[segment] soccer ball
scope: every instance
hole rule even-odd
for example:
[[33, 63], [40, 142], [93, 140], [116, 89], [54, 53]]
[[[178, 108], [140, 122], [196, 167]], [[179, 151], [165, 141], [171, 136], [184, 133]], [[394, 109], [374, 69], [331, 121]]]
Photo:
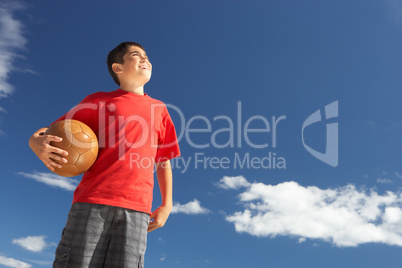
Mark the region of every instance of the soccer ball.
[[57, 136], [63, 139], [61, 142], [50, 142], [50, 145], [64, 150], [68, 152], [68, 156], [62, 156], [67, 159], [67, 163], [63, 163], [53, 160], [62, 165], [62, 168], [55, 168], [54, 173], [61, 176], [68, 177], [78, 176], [90, 168], [96, 160], [98, 152], [98, 141], [96, 135], [89, 126], [79, 121], [71, 119], [68, 119], [60, 121], [53, 124], [46, 130], [45, 134]]

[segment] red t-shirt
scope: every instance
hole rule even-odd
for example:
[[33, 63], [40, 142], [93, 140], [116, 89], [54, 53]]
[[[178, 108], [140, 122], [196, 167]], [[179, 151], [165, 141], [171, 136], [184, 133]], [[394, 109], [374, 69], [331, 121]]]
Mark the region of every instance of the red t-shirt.
[[143, 212], [151, 213], [154, 180], [153, 175], [154, 163], [168, 160], [180, 156], [180, 152], [174, 126], [165, 104], [158, 100], [152, 98], [147, 95], [139, 95], [119, 89], [111, 92], [100, 92], [89, 95], [79, 104], [55, 122], [65, 119], [76, 119], [86, 124], [97, 134], [99, 145], [99, 150], [97, 159], [92, 167], [85, 172], [81, 181], [74, 193], [73, 202], [84, 202], [116, 206]]

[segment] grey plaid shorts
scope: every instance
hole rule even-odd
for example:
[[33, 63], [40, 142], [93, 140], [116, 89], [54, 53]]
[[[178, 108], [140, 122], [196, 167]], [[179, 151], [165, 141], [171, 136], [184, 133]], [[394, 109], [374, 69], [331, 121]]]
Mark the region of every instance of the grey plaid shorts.
[[85, 268], [89, 267], [94, 268], [117, 268], [128, 267], [132, 268], [143, 267], [147, 240], [147, 230], [150, 218], [149, 214], [117, 207], [103, 205], [83, 203], [74, 203], [69, 213], [66, 225], [62, 233], [62, 237], [56, 251], [55, 260], [53, 264], [54, 268], [68, 267], [69, 268]]

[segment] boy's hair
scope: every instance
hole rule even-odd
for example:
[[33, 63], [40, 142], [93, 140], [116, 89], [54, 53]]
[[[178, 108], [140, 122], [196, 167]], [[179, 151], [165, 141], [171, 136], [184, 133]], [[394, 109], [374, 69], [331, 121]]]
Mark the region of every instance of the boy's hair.
[[118, 63], [122, 64], [124, 63], [124, 59], [123, 57], [126, 53], [129, 47], [134, 46], [138, 47], [144, 50], [143, 46], [136, 42], [122, 42], [112, 50], [109, 53], [107, 59], [107, 64], [109, 72], [116, 84], [120, 86], [120, 82], [117, 75], [112, 69], [113, 62], [114, 63]]

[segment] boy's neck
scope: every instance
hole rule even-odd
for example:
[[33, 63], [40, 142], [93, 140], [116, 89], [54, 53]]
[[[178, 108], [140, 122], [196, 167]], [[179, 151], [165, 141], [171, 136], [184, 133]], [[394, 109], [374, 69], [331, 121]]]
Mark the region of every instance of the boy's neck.
[[121, 85], [120, 88], [121, 89], [125, 91], [133, 93], [139, 95], [144, 95], [144, 87], [142, 86], [136, 87], [132, 87]]

